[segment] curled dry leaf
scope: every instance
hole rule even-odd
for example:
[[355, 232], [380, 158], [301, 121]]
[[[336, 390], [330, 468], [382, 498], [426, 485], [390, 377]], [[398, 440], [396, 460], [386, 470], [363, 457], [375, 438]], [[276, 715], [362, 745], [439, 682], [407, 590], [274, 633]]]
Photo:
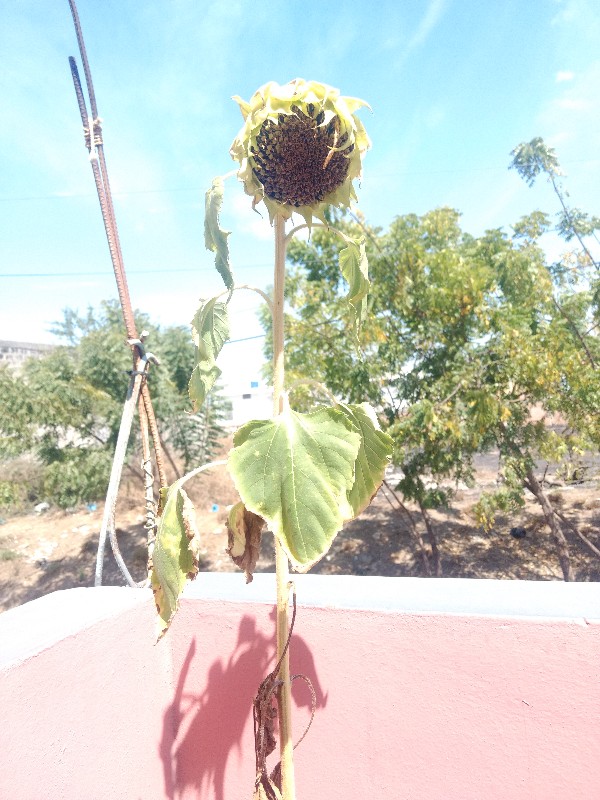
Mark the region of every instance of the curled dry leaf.
[[177, 609], [179, 598], [188, 579], [194, 579], [199, 569], [199, 557], [201, 546], [200, 535], [196, 522], [194, 507], [186, 492], [176, 483], [167, 490], [161, 490], [159, 523], [150, 566], [151, 583], [159, 616], [159, 638], [165, 633]]
[[188, 579], [194, 579], [198, 573], [199, 569], [199, 561], [201, 549], [201, 536], [197, 524], [195, 508], [187, 493], [182, 488], [180, 491], [183, 496], [182, 519], [186, 536], [188, 541], [188, 549], [192, 556], [192, 563], [187, 575]]
[[246, 583], [253, 581], [253, 573], [259, 556], [262, 530], [265, 525], [265, 520], [247, 509], [243, 502], [239, 502], [231, 509], [228, 520], [228, 552], [235, 564], [245, 571]]

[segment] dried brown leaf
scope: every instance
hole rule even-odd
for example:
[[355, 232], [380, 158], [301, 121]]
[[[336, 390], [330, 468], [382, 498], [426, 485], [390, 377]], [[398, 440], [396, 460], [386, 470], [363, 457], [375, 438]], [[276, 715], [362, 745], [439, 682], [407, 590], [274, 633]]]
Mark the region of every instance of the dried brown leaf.
[[262, 530], [265, 525], [265, 520], [247, 509], [243, 502], [238, 502], [230, 511], [227, 525], [228, 529], [228, 552], [236, 565], [245, 571], [247, 584], [253, 580], [253, 574], [260, 551]]

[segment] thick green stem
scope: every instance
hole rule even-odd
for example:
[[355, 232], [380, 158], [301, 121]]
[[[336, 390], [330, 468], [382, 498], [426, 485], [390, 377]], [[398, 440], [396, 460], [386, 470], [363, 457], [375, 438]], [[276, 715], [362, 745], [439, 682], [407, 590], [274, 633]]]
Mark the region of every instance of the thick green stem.
[[[281, 413], [284, 387], [284, 293], [286, 248], [285, 221], [279, 214], [274, 220], [275, 238], [275, 259], [273, 305], [273, 403], [274, 415]], [[289, 649], [282, 660], [278, 677], [282, 682], [278, 695], [281, 773], [281, 787], [283, 800], [295, 800], [295, 788], [293, 758], [293, 745], [291, 723], [291, 689], [289, 671]], [[277, 537], [275, 537], [277, 596], [277, 660], [281, 658], [287, 643], [289, 628], [288, 616], [289, 594], [289, 566], [287, 557]]]

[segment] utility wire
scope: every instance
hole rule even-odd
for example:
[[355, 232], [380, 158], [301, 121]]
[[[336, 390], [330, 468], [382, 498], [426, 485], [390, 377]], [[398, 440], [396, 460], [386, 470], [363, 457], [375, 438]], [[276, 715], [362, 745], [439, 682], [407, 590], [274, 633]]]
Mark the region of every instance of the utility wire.
[[[398, 177], [414, 177], [433, 176], [443, 174], [467, 174], [481, 172], [506, 172], [507, 168], [503, 166], [489, 166], [485, 167], [455, 168], [442, 168], [430, 170], [385, 171], [373, 170], [369, 174], [372, 178], [393, 176]], [[203, 197], [206, 188], [192, 187], [140, 189], [117, 191], [112, 192], [113, 196], [143, 195], [194, 192]], [[54, 194], [27, 196], [0, 196], [0, 202], [51, 200], [64, 200], [93, 197], [93, 193], [83, 193]], [[563, 162], [563, 166], [599, 163], [600, 159], [593, 159], [580, 159]]]
[[[109, 276], [105, 269], [104, 271], [77, 272], [53, 272], [31, 273], [8, 273], [0, 274], [0, 278], [34, 278], [57, 277], [82, 277]], [[215, 272], [215, 267], [212, 266], [210, 267], [178, 268], [163, 268], [155, 270], [128, 270], [128, 275], [136, 274], [145, 275], [172, 273]], [[269, 268], [267, 264], [260, 265], [236, 265], [236, 271], [242, 269], [254, 269]]]
[[236, 343], [238, 343], [256, 339], [265, 338], [266, 334], [262, 333], [264, 334], [259, 334], [238, 339], [233, 340], [229, 340], [224, 343], [224, 346]]

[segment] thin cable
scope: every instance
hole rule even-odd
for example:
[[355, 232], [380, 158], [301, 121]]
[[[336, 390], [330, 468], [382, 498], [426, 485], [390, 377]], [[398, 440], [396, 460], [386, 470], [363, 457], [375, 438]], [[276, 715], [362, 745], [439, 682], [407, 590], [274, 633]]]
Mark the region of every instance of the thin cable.
[[257, 335], [246, 337], [225, 342], [223, 346], [257, 339], [264, 338], [267, 334], [257, 334]]
[[[0, 278], [26, 278], [65, 277], [82, 277], [103, 276], [107, 275], [106, 271], [93, 271], [89, 272], [54, 272], [32, 273], [10, 273], [0, 274]], [[144, 275], [175, 273], [215, 272], [214, 266], [210, 267], [176, 268], [163, 268], [155, 270], [129, 270], [129, 275], [137, 274]], [[236, 271], [240, 269], [271, 269], [270, 265], [264, 264], [258, 265], [236, 265]]]
[[[421, 177], [430, 175], [434, 176], [440, 174], [467, 174], [481, 172], [505, 172], [507, 167], [499, 166], [456, 168], [425, 170], [395, 171], [376, 171], [370, 172], [371, 178], [384, 177], [392, 175], [398, 177]], [[45, 195], [23, 196], [0, 196], [0, 202], [20, 202], [46, 200], [65, 200], [88, 197], [93, 197], [92, 193], [74, 193], [62, 194], [56, 193]], [[177, 188], [140, 189], [112, 191], [113, 196], [163, 194], [191, 192], [204, 194], [204, 189], [200, 187], [179, 187]], [[563, 162], [563, 166], [596, 164], [600, 162], [599, 158], [567, 161]]]

